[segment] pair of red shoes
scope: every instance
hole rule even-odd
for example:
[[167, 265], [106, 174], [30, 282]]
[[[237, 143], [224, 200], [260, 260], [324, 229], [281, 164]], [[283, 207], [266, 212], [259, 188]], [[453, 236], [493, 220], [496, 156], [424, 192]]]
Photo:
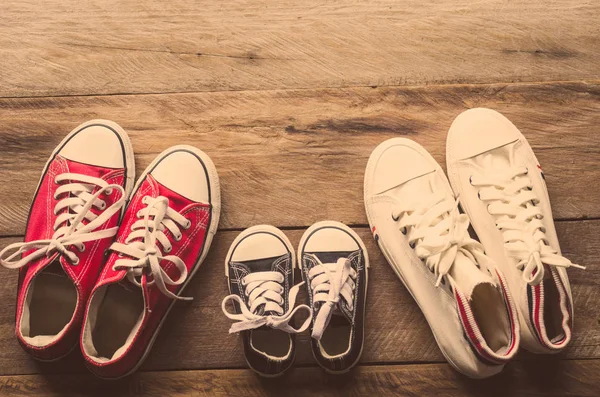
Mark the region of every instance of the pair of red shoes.
[[24, 349], [37, 359], [51, 361], [67, 355], [79, 342], [87, 365], [92, 372], [103, 378], [118, 378], [130, 374], [140, 366], [150, 349], [170, 309], [180, 294], [205, 257], [217, 228], [220, 212], [220, 189], [216, 169], [208, 156], [198, 149], [188, 146], [176, 146], [165, 151], [154, 160], [133, 186], [135, 170], [132, 146], [126, 132], [114, 122], [95, 120], [78, 126], [57, 147], [44, 168], [28, 218], [25, 242], [9, 245], [0, 254], [0, 265], [20, 269], [16, 314], [16, 336]]

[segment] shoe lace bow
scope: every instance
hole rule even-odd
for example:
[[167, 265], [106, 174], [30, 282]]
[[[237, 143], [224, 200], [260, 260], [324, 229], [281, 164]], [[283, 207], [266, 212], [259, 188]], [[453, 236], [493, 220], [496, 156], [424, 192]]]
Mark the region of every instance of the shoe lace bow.
[[[125, 191], [120, 185], [106, 183], [103, 179], [86, 175], [73, 173], [64, 173], [56, 176], [54, 182], [59, 185], [54, 194], [54, 199], [57, 201], [53, 210], [54, 214], [58, 215], [53, 226], [54, 233], [50, 239], [46, 239], [27, 242], [14, 243], [4, 248], [0, 253], [0, 264], [5, 267], [13, 269], [20, 268], [45, 256], [50, 258], [55, 252], [65, 258], [71, 265], [79, 265], [79, 258], [71, 246], [76, 247], [79, 252], [84, 252], [86, 242], [112, 237], [118, 232], [118, 227], [96, 230], [100, 227], [122, 208], [125, 202]], [[121, 193], [119, 198], [107, 208], [106, 201], [99, 198], [103, 194], [111, 195], [114, 189]], [[30, 250], [35, 250], [28, 255], [19, 259], [15, 259]], [[102, 212], [98, 215], [91, 211], [92, 207]]]
[[[273, 271], [266, 271], [248, 274], [241, 279], [242, 288], [247, 299], [249, 308], [240, 296], [233, 294], [226, 297], [222, 302], [222, 310], [227, 317], [238, 322], [232, 324], [229, 333], [237, 333], [243, 331], [255, 329], [265, 326], [289, 333], [300, 333], [307, 329], [310, 324], [312, 316], [312, 310], [305, 304], [294, 307], [299, 288], [305, 283], [300, 283], [289, 290], [289, 300], [291, 304], [288, 310], [284, 312], [284, 302], [283, 293], [285, 292], [283, 287], [284, 277], [281, 273]], [[296, 313], [300, 310], [304, 310], [309, 314], [300, 328], [293, 328], [289, 323]], [[242, 313], [232, 313], [227, 310], [226, 304], [231, 301], [237, 303]]]

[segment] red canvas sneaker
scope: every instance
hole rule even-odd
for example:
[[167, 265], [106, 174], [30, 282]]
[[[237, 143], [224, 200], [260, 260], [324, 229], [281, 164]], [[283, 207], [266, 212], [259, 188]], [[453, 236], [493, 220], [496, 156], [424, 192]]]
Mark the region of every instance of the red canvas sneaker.
[[76, 344], [86, 303], [106, 258], [105, 253], [117, 232], [118, 221], [127, 196], [133, 185], [135, 168], [132, 148], [129, 138], [123, 129], [113, 122], [101, 120], [94, 120], [78, 126], [56, 148], [46, 165], [36, 191], [28, 218], [25, 238], [25, 242], [12, 244], [0, 252], [0, 264], [8, 268], [20, 268], [17, 294], [16, 317], [16, 335], [23, 348], [37, 359], [49, 361], [60, 358], [68, 353]]
[[120, 378], [133, 372], [143, 363], [170, 309], [177, 299], [187, 299], [180, 294], [205, 258], [217, 228], [220, 212], [220, 190], [217, 172], [210, 158], [200, 150], [189, 146], [176, 146], [160, 154], [140, 177], [134, 189], [115, 242], [87, 306], [81, 338], [81, 348], [89, 369], [98, 376], [105, 378]]

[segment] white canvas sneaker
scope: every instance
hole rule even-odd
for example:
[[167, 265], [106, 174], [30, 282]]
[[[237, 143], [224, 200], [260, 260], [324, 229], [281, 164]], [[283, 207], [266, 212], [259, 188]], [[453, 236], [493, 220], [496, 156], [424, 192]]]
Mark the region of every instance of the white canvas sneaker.
[[366, 169], [364, 190], [366, 212], [374, 237], [388, 261], [420, 307], [444, 356], [459, 371], [472, 378], [484, 378], [500, 372], [506, 362], [515, 355], [519, 344], [519, 325], [515, 307], [501, 272], [484, 253], [481, 245], [468, 235], [469, 221], [467, 215], [459, 213], [458, 203], [441, 168], [429, 153], [415, 142], [402, 138], [394, 138], [380, 144], [372, 153]]
[[571, 291], [566, 269], [571, 266], [578, 267], [562, 256], [555, 231], [545, 179], [538, 161], [524, 136], [509, 120], [496, 111], [481, 108], [468, 110], [457, 117], [450, 128], [447, 140], [447, 165], [449, 178], [455, 193], [461, 197], [462, 208], [473, 221], [473, 226], [488, 254], [501, 268], [506, 275], [509, 288], [518, 307], [524, 348], [539, 353], [550, 353], [560, 351], [569, 343], [572, 334], [573, 306]]

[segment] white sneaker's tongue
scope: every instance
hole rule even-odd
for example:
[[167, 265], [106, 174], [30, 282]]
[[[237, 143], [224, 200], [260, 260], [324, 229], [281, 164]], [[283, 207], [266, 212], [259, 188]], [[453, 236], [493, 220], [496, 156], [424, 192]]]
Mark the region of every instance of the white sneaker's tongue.
[[488, 283], [494, 286], [496, 285], [491, 276], [481, 270], [467, 257], [463, 253], [459, 252], [449, 273], [455, 282], [461, 293], [470, 300], [472, 293], [476, 286], [484, 283]]

